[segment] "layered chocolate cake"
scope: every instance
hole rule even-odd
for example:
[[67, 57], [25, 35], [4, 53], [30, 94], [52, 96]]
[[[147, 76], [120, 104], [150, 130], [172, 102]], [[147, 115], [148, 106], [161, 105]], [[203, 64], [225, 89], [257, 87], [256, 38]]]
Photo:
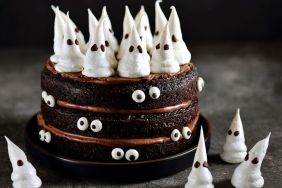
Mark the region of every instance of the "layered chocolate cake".
[[55, 14], [54, 54], [48, 61], [43, 69], [41, 77], [42, 95], [41, 112], [37, 114], [39, 138], [42, 142], [42, 146], [50, 151], [66, 157], [84, 160], [117, 162], [132, 161], [142, 161], [162, 158], [176, 154], [190, 148], [194, 142], [197, 129], [197, 121], [199, 117], [198, 92], [203, 88], [203, 81], [198, 75], [196, 67], [190, 62], [191, 56], [182, 38], [179, 19], [176, 11], [173, 6], [169, 20], [166, 19], [157, 0], [155, 5], [156, 17], [156, 25], [154, 38], [151, 33], [148, 17], [143, 6], [134, 20], [127, 6], [123, 26], [123, 36], [120, 46], [114, 36], [109, 17], [104, 7], [101, 17], [98, 21], [89, 9], [89, 42], [85, 44], [83, 35], [67, 15], [60, 11], [58, 7], [53, 7]]

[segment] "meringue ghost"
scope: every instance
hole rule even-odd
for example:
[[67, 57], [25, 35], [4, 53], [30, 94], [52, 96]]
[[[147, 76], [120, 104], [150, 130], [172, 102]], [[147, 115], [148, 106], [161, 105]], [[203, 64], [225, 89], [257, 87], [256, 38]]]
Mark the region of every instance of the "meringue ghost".
[[231, 181], [232, 185], [237, 188], [258, 188], [263, 187], [264, 183], [264, 179], [261, 174], [261, 170], [260, 172], [262, 162], [266, 154], [267, 149], [269, 144], [269, 140], [271, 133], [269, 133], [267, 137], [260, 141], [255, 144], [255, 145], [249, 152], [246, 156], [243, 162], [237, 167], [236, 168], [232, 176]]
[[174, 50], [174, 51], [176, 58], [180, 64], [180, 65], [189, 63], [191, 59], [191, 54], [187, 48], [186, 44], [185, 43], [182, 38], [182, 34], [181, 29], [179, 18], [176, 10], [174, 6], [171, 6], [171, 12], [168, 23], [169, 24], [170, 32], [171, 33]]
[[247, 153], [247, 148], [245, 144], [245, 139], [244, 134], [243, 127], [240, 115], [240, 109], [238, 108], [230, 126], [228, 133], [226, 137], [226, 141], [223, 147], [223, 151], [220, 155], [221, 159], [229, 163], [241, 163], [244, 159]]
[[179, 71], [180, 69], [179, 63], [175, 58], [171, 37], [169, 30], [168, 25], [166, 25], [160, 37], [159, 42], [155, 47], [155, 49], [153, 52], [151, 61], [150, 66], [151, 64], [151, 72], [154, 73], [175, 73]]
[[167, 20], [160, 6], [160, 2], [161, 4], [162, 0], [157, 0], [155, 3], [155, 31], [153, 41], [154, 46], [156, 45], [159, 40], [160, 35], [167, 23]]
[[124, 53], [118, 64], [118, 74], [122, 77], [141, 77], [146, 76], [150, 74], [150, 65], [149, 58], [150, 58], [146, 51], [146, 47], [142, 42], [135, 26], [135, 24], [129, 36], [129, 41], [127, 46], [127, 50]]
[[133, 18], [128, 7], [129, 6], [125, 6], [125, 14], [123, 22], [123, 32], [122, 39], [120, 45], [119, 52], [118, 50], [117, 59], [120, 60], [124, 53], [127, 49], [128, 44], [129, 40], [129, 36], [131, 32], [132, 28], [135, 23]]
[[13, 171], [11, 175], [11, 179], [13, 182], [13, 187], [18, 188], [37, 188], [41, 186], [42, 182], [40, 178], [36, 175], [36, 170], [28, 160], [24, 152], [8, 138], [5, 136], [8, 146], [8, 152], [11, 164], [12, 164]]
[[[144, 26], [145, 34], [146, 46], [148, 52], [151, 53], [153, 45], [153, 38], [150, 27], [149, 19], [147, 14], [143, 5], [142, 5], [139, 12], [138, 13], [135, 18], [135, 24], [137, 25], [141, 22], [141, 18], [144, 20], [142, 21]], [[139, 35], [141, 35], [140, 32]]]
[[89, 47], [86, 53], [84, 67], [84, 71], [83, 69], [82, 74], [88, 77], [108, 77], [113, 75], [114, 71], [112, 67], [110, 62], [107, 59], [106, 55], [106, 51], [104, 33], [104, 28], [103, 24], [105, 23], [106, 18], [104, 17], [99, 23], [94, 34], [95, 34], [95, 37], [90, 37], [94, 40], [89, 42], [91, 47]]
[[206, 149], [205, 145], [205, 141], [202, 127], [201, 127], [199, 140], [193, 164], [192, 169], [188, 177], [188, 181], [185, 185], [185, 188], [213, 188], [214, 186], [212, 183], [213, 179], [211, 174], [208, 168], [207, 157]]
[[[75, 32], [75, 34], [79, 44], [79, 47], [82, 53], [85, 53], [86, 49], [86, 46], [84, 36], [80, 30], [78, 28], [74, 22], [69, 18], [68, 17], [64, 12], [60, 11], [58, 11], [62, 14], [61, 15], [65, 22], [66, 23], [68, 19], [70, 19], [71, 25], [73, 29]], [[52, 5], [53, 6], [51, 6], [54, 12], [55, 12], [56, 7]]]
[[61, 55], [63, 54], [62, 49], [63, 40], [65, 27], [65, 23], [59, 11], [59, 9], [57, 6], [54, 11], [55, 11], [54, 31], [54, 37], [53, 41], [54, 41], [53, 45], [54, 55], [51, 56], [50, 59], [53, 63], [57, 63]]
[[95, 39], [92, 37], [95, 37], [95, 31], [97, 27], [98, 23], [98, 20], [97, 19], [89, 8], [88, 9], [88, 19], [89, 35], [89, 40], [87, 44], [86, 45], [86, 49], [87, 51], [90, 45], [91, 48], [90, 43], [90, 41], [92, 41]]
[[69, 14], [67, 14], [67, 21], [62, 47], [62, 54], [58, 61], [58, 62], [55, 66], [56, 71], [61, 72], [78, 72], [82, 71], [83, 67], [82, 67], [84, 59], [84, 55], [81, 52], [78, 45], [78, 41], [74, 32], [75, 32], [72, 28], [70, 19], [69, 18]]

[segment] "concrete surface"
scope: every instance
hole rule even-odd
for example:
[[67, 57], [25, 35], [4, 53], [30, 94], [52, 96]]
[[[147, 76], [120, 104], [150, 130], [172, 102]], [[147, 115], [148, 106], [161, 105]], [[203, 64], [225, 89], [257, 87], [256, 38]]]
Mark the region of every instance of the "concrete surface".
[[[264, 42], [266, 43], [203, 43], [191, 44], [192, 59], [198, 68], [200, 75], [206, 80], [206, 86], [200, 96], [201, 111], [210, 121], [212, 125], [212, 143], [209, 155], [210, 170], [213, 176], [215, 187], [231, 188], [230, 178], [236, 165], [231, 165], [221, 162], [218, 156], [224, 142], [229, 125], [237, 107], [241, 107], [241, 115], [245, 131], [246, 143], [249, 149], [259, 140], [265, 137], [270, 130], [272, 133], [267, 154], [262, 166], [262, 173], [265, 179], [265, 187], [282, 187], [282, 149], [281, 145], [282, 141], [282, 60], [282, 43]], [[23, 135], [24, 126], [31, 116], [39, 110], [40, 96], [40, 72], [46, 60], [51, 53], [50, 48], [33, 47], [24, 47], [20, 48], [0, 48], [0, 149], [0, 187], [11, 187], [10, 175], [12, 170], [7, 153], [6, 144], [3, 135], [7, 136], [22, 148], [24, 148]], [[81, 180], [69, 179], [59, 176], [51, 171], [45, 169], [38, 164], [34, 163], [43, 182], [43, 187], [159, 187], [183, 187], [191, 168], [169, 177], [153, 181], [135, 184], [120, 184], [104, 182], [93, 180]]]

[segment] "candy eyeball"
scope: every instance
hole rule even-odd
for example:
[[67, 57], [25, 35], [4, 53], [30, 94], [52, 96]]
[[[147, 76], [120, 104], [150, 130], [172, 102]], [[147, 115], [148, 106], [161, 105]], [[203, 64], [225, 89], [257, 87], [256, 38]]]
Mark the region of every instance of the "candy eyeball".
[[139, 154], [137, 150], [133, 149], [131, 149], [127, 151], [125, 155], [125, 158], [129, 161], [135, 161], [139, 158]]
[[137, 103], [141, 103], [145, 100], [146, 96], [145, 98], [145, 93], [141, 90], [135, 90], [132, 94], [132, 99]]
[[43, 141], [45, 140], [44, 135], [45, 137], [45, 129], [44, 131], [43, 129], [39, 131], [39, 138], [42, 142]]
[[102, 122], [99, 120], [93, 120], [90, 125], [91, 130], [94, 132], [100, 132], [102, 129]]
[[155, 87], [151, 87], [149, 90], [149, 94], [152, 99], [158, 99], [160, 96], [160, 92], [159, 88]]
[[113, 159], [116, 160], [121, 160], [124, 156], [124, 151], [120, 148], [116, 148], [112, 150], [111, 154]]
[[55, 105], [55, 100], [53, 96], [52, 95], [48, 95], [46, 98], [46, 102], [49, 107], [54, 107]]
[[200, 93], [204, 87], [205, 83], [202, 77], [199, 77], [197, 81], [197, 89]]
[[78, 119], [80, 120], [77, 121], [77, 126], [79, 130], [84, 131], [89, 127], [89, 125], [88, 121], [86, 117], [82, 117]]
[[46, 143], [50, 143], [51, 141], [51, 133], [50, 132], [46, 132], [44, 135], [44, 139]]
[[45, 101], [48, 95], [46, 91], [42, 91], [42, 94], [41, 95], [44, 100]]
[[183, 127], [182, 132], [182, 136], [185, 137], [183, 138], [187, 140], [190, 139], [191, 135], [191, 131], [190, 128], [186, 127]]
[[179, 130], [178, 129], [174, 129], [171, 134], [171, 140], [174, 141], [178, 141], [180, 138], [181, 134]]

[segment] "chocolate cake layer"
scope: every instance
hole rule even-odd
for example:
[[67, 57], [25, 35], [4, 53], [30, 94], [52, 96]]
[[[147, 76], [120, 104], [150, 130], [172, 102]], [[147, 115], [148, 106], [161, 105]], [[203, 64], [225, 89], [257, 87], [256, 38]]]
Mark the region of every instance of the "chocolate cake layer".
[[[171, 135], [172, 130], [177, 129], [181, 130], [183, 126], [187, 125], [194, 120], [197, 115], [199, 110], [197, 97], [190, 104], [187, 108], [168, 113], [164, 113], [126, 114], [100, 113], [71, 109], [64, 108], [57, 106], [51, 108], [42, 101], [41, 107], [43, 116], [45, 121], [55, 127], [61, 130], [75, 134], [94, 137], [103, 138], [146, 138], [162, 136], [166, 135], [167, 136]], [[89, 126], [86, 130], [82, 131], [78, 129], [77, 124], [78, 120], [82, 117], [86, 117], [90, 126], [91, 121], [96, 120], [100, 120], [102, 123], [102, 130], [99, 132], [93, 132]]]
[[[52, 63], [48, 62], [42, 73], [41, 81], [42, 89], [55, 98], [55, 100], [60, 100], [74, 104], [80, 105], [102, 107], [106, 107], [118, 109], [152, 109], [161, 108], [169, 106], [174, 106], [195, 98], [197, 95], [197, 82], [198, 74], [196, 68], [191, 64], [182, 65], [180, 73], [174, 74], [151, 74], [150, 76], [141, 78], [128, 78], [112, 77], [103, 79], [87, 78], [79, 73], [59, 73], [54, 70]], [[132, 100], [132, 93], [137, 90], [142, 90], [146, 97], [143, 103], [138, 103]], [[152, 99], [149, 94], [149, 89], [152, 87], [157, 87], [160, 91], [160, 97], [157, 99]]]

